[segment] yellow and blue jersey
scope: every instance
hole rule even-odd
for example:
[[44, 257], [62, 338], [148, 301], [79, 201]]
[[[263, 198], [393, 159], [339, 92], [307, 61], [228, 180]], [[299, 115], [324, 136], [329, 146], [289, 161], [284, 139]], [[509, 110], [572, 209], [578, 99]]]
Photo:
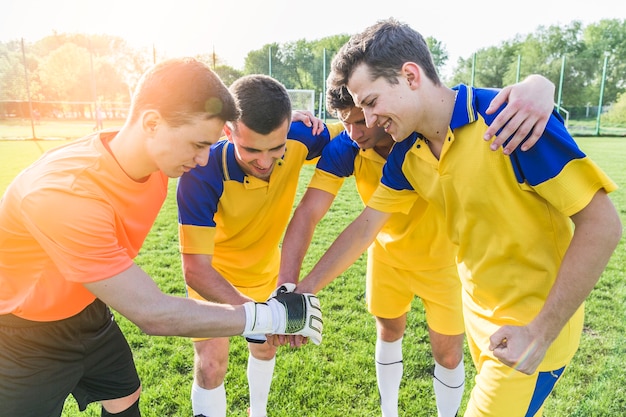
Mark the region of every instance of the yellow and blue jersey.
[[[485, 323], [524, 325], [533, 319], [542, 307], [557, 275], [563, 257], [572, 237], [574, 227], [569, 217], [584, 208], [598, 190], [613, 191], [617, 186], [603, 171], [580, 150], [556, 113], [552, 115], [542, 137], [535, 146], [524, 152], [516, 150], [509, 156], [491, 151], [482, 138], [487, 127], [498, 114], [487, 115], [486, 110], [497, 91], [459, 86], [455, 87], [458, 93], [447, 137], [437, 161], [424, 140], [417, 132], [394, 146], [384, 170], [380, 186], [368, 203], [372, 208], [389, 212], [405, 210], [418, 198], [424, 198], [444, 213], [448, 235], [458, 247], [457, 262], [463, 286], [466, 311], [471, 311], [473, 320], [485, 319]], [[553, 369], [564, 365], [576, 349], [580, 333], [563, 331], [548, 352], [545, 362]], [[571, 321], [582, 324], [582, 307]]]
[[292, 123], [292, 132], [303, 131], [294, 139], [288, 138], [283, 158], [278, 160], [268, 182], [246, 174], [237, 163], [233, 144], [224, 139], [212, 146], [207, 165], [195, 168], [181, 177], [178, 183], [177, 193], [180, 247], [181, 253], [213, 255], [213, 267], [232, 284], [243, 287], [250, 287], [277, 277], [280, 261], [279, 244], [290, 216], [296, 193], [301, 168], [304, 164], [317, 158], [330, 139], [330, 132], [326, 129], [319, 135], [313, 136], [303, 123]]
[[[454, 264], [456, 249], [445, 233], [443, 217], [439, 211], [431, 209], [424, 199], [417, 199], [407, 213], [395, 212], [376, 237], [371, 253], [377, 260], [398, 268], [414, 270], [424, 270], [437, 269]], [[357, 189], [362, 201], [366, 204], [378, 186], [386, 160], [373, 149], [361, 150], [345, 130], [326, 146], [318, 162], [309, 187], [320, 189], [336, 195], [346, 178], [354, 175]]]

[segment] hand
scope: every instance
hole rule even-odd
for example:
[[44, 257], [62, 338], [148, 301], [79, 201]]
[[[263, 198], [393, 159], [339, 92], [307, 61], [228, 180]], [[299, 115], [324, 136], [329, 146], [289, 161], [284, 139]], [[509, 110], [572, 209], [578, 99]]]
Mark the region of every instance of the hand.
[[271, 298], [267, 301], [267, 305], [271, 307], [274, 331], [273, 335], [284, 335], [291, 334], [304, 336], [310, 338], [315, 344], [319, 345], [322, 340], [322, 333], [323, 325], [322, 314], [318, 298], [312, 294], [299, 294], [291, 292], [292, 293], [283, 293]]
[[539, 139], [544, 131], [554, 107], [554, 96], [555, 88], [554, 84], [542, 76], [534, 75], [519, 83], [503, 88], [494, 98], [486, 112], [492, 114], [505, 103], [507, 104], [494, 120], [485, 132], [484, 139], [490, 141], [498, 131], [502, 129], [490, 146], [492, 150], [497, 150], [511, 136], [511, 140], [502, 151], [509, 156], [521, 143], [521, 150], [525, 151], [531, 148]]
[[292, 112], [292, 121], [296, 122], [299, 121], [304, 123], [308, 127], [312, 127], [312, 134], [315, 135], [321, 134], [323, 131], [325, 126], [323, 121], [315, 116], [309, 111], [300, 110], [296, 110]]
[[490, 344], [489, 349], [494, 352], [494, 356], [506, 365], [521, 372], [529, 375], [534, 373], [542, 361], [550, 344], [539, 340], [533, 335], [527, 326], [503, 326], [490, 337]]
[[300, 335], [279, 335], [276, 334], [272, 335], [267, 335], [267, 342], [269, 345], [277, 348], [283, 346], [287, 345], [292, 348], [300, 348], [308, 343], [308, 338]]
[[[276, 347], [287, 345], [298, 348], [308, 343], [308, 339], [300, 335], [272, 335], [267, 337], [267, 341], [269, 345]], [[295, 291], [296, 284], [288, 282], [281, 285], [276, 288], [272, 293], [270, 298], [282, 294]]]
[[282, 284], [275, 289], [270, 296], [270, 298], [275, 297], [280, 294], [282, 294], [292, 292], [296, 289], [296, 284], [294, 283], [289, 282]]

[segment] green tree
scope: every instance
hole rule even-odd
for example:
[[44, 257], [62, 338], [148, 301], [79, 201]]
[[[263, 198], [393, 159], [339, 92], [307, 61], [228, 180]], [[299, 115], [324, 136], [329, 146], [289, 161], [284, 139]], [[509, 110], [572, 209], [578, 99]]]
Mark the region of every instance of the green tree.
[[593, 81], [589, 84], [595, 92], [595, 99], [594, 104], [598, 102], [604, 59], [606, 55], [607, 59], [607, 69], [604, 94], [604, 101], [608, 103], [616, 102], [618, 96], [626, 91], [626, 49], [626, 19], [614, 19], [606, 20], [587, 26], [584, 31], [584, 39], [588, 50], [587, 57], [593, 64], [590, 70], [594, 74]]
[[608, 111], [603, 117], [604, 121], [622, 126], [626, 126], [626, 93], [621, 93], [615, 102]]
[[[0, 100], [28, 100], [28, 94], [26, 80], [26, 73], [24, 67], [24, 62], [21, 44], [19, 41], [12, 41], [7, 43], [0, 43]], [[40, 86], [37, 78], [34, 74], [39, 64], [37, 57], [30, 52], [25, 53], [26, 59], [26, 68], [28, 72], [29, 85], [31, 97], [35, 99], [40, 96]]]
[[230, 66], [224, 65], [218, 65], [214, 70], [219, 76], [226, 85], [229, 86], [236, 80], [242, 76], [243, 76], [243, 72], [234, 68]]
[[265, 44], [261, 49], [252, 51], [249, 52], [244, 61], [244, 74], [264, 74], [268, 75], [274, 70], [270, 71], [270, 61], [273, 64], [279, 61], [278, 55], [279, 51], [279, 43]]
[[88, 50], [73, 43], [65, 43], [48, 54], [42, 61], [38, 70], [42, 84], [42, 91], [47, 100], [60, 101], [92, 101], [91, 81], [90, 56]]
[[430, 36], [425, 39], [431, 53], [435, 67], [440, 75], [443, 68], [446, 64], [449, 58], [448, 52], [442, 42], [433, 37]]

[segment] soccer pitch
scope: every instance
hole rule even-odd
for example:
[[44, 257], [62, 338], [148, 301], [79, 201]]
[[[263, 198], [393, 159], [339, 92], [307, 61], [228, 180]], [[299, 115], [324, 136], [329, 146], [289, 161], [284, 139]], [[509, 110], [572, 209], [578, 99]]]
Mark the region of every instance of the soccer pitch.
[[[272, 417], [293, 416], [380, 416], [374, 365], [375, 324], [364, 306], [365, 256], [362, 256], [348, 271], [319, 293], [324, 313], [324, 340], [321, 346], [310, 344], [300, 349], [280, 348], [267, 409]], [[626, 372], [624, 368], [626, 321], [626, 246], [623, 239], [586, 304], [585, 326], [580, 348], [567, 372], [546, 404], [544, 415], [551, 416], [626, 415]], [[193, 377], [193, 349], [190, 341], [184, 338], [147, 336], [126, 319], [115, 314], [131, 346], [143, 385], [141, 407], [143, 416], [191, 416], [190, 389]], [[404, 338], [404, 373], [399, 402], [402, 416], [436, 416], [431, 377], [432, 363], [423, 309], [416, 299], [408, 317], [407, 332]], [[185, 292], [178, 250], [177, 218], [174, 188], [176, 180], [171, 180], [168, 198], [136, 261], [153, 278], [164, 292], [184, 297]], [[576, 138], [580, 145], [621, 187], [610, 195], [620, 214], [622, 221], [626, 225], [626, 140], [622, 138], [595, 138]], [[303, 268], [303, 273], [309, 270], [340, 231], [359, 213], [362, 206], [352, 181], [346, 181], [330, 212], [319, 225]], [[0, 194], [15, 175], [47, 149], [60, 145], [63, 141], [0, 141]], [[248, 397], [246, 377], [247, 352], [243, 338], [232, 338], [230, 361], [226, 381], [229, 416], [246, 416]], [[62, 416], [100, 416], [100, 408], [93, 404], [81, 415], [73, 399], [68, 399]], [[467, 374], [464, 407], [473, 383], [473, 366], [467, 351], [465, 357]], [[304, 166], [296, 202], [304, 191], [314, 167]]]

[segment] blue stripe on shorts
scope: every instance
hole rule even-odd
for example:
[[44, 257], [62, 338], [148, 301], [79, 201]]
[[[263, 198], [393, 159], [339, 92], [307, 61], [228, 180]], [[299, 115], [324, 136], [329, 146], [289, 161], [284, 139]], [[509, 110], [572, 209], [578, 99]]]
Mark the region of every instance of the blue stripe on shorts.
[[559, 379], [565, 369], [565, 366], [557, 370], [546, 372], [540, 372], [538, 375], [534, 393], [525, 417], [532, 417], [537, 413], [542, 406], [548, 396], [552, 391], [556, 383]]

